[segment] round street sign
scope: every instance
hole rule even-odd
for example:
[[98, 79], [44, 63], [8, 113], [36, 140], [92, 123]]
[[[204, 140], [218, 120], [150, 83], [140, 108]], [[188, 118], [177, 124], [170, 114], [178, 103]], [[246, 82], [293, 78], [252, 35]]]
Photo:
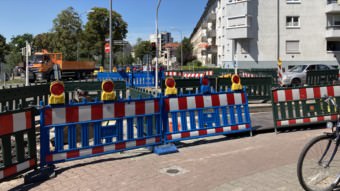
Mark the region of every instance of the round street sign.
[[108, 53], [110, 52], [110, 45], [111, 44], [107, 43], [105, 45], [105, 52]]

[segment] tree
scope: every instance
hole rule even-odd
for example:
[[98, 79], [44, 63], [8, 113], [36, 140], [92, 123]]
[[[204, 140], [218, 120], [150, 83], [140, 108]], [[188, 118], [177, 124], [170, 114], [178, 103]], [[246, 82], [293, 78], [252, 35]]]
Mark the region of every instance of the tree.
[[134, 48], [135, 58], [137, 58], [141, 60], [143, 60], [144, 55], [149, 55], [151, 54], [153, 58], [155, 56], [155, 52], [152, 51], [151, 43], [148, 41], [140, 41], [140, 42], [136, 44]]
[[45, 49], [49, 51], [49, 52], [53, 52], [55, 48], [56, 50], [55, 42], [54, 37], [55, 39], [55, 34], [53, 33], [43, 33], [35, 36], [33, 40], [33, 44], [32, 47], [33, 47], [35, 51], [42, 51], [40, 50]]
[[119, 65], [131, 65], [134, 61], [134, 59], [133, 59], [131, 54], [129, 53], [128, 53], [119, 52], [115, 54], [115, 63], [117, 63]]
[[64, 10], [59, 14], [58, 14], [57, 18], [53, 20], [53, 24], [54, 26], [52, 30], [55, 34], [55, 41], [56, 50], [54, 51], [59, 51], [63, 53], [63, 58], [66, 60], [76, 60], [77, 56], [77, 51], [79, 39], [82, 29], [82, 23], [78, 13], [76, 13], [72, 7], [70, 7], [65, 10]]
[[5, 62], [5, 56], [7, 53], [9, 47], [8, 46], [6, 43], [6, 38], [4, 37], [0, 34], [0, 64]]
[[[16, 65], [21, 64], [19, 63], [24, 63], [24, 58], [21, 54], [21, 48], [27, 47], [26, 46], [26, 41], [30, 43], [33, 41], [33, 36], [32, 34], [24, 33], [26, 34], [16, 36], [11, 38], [11, 42], [9, 44], [9, 55], [6, 56], [5, 59], [8, 66], [8, 68], [12, 68]], [[24, 64], [23, 66], [25, 66]]]
[[185, 37], [182, 41], [181, 45], [178, 47], [175, 53], [177, 60], [177, 62], [181, 63], [181, 46], [183, 46], [183, 64], [187, 64], [185, 63], [192, 61], [194, 59], [193, 54], [193, 46], [190, 41], [191, 40]]
[[[105, 58], [105, 51], [104, 46], [108, 37], [109, 39], [109, 11], [105, 8], [92, 8], [93, 12], [88, 14], [88, 21], [85, 26], [85, 32], [84, 36], [87, 43], [91, 45], [91, 50], [89, 50], [92, 54], [97, 56], [101, 56], [101, 65], [104, 66]], [[121, 40], [126, 38], [127, 30], [127, 24], [122, 18], [120, 14], [112, 10], [112, 40]], [[120, 47], [113, 47], [113, 51], [117, 50]]]

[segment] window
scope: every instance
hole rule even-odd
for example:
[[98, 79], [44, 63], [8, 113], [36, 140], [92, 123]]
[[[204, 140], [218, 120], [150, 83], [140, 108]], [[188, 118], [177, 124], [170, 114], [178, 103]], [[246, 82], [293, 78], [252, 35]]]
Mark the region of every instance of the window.
[[327, 51], [340, 51], [340, 41], [327, 41]]
[[300, 27], [300, 20], [299, 16], [287, 16], [286, 19], [286, 27], [289, 28], [295, 28]]
[[286, 0], [287, 4], [294, 4], [301, 3], [301, 0]]
[[286, 41], [286, 53], [299, 53], [299, 41]]

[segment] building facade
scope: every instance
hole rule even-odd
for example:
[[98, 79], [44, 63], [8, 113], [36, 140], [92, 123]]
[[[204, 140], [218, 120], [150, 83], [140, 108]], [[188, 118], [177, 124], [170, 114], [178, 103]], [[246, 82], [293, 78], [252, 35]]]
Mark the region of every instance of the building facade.
[[[340, 6], [336, 0], [275, 0], [271, 1], [261, 0], [214, 0], [214, 3], [208, 1], [207, 9], [215, 9], [215, 11], [208, 11], [207, 18], [210, 12], [216, 16], [216, 26], [217, 65], [224, 68], [232, 68], [236, 66], [240, 68], [276, 68], [278, 59], [282, 60], [284, 67], [288, 67], [293, 65], [313, 63], [320, 63], [332, 65], [338, 65], [340, 56]], [[194, 31], [192, 35], [192, 43], [195, 36], [199, 34], [197, 28], [203, 29], [203, 22], [199, 21]], [[193, 43], [195, 47], [200, 47], [195, 44]]]
[[216, 66], [218, 62], [217, 57], [217, 52], [216, 29], [216, 20], [217, 0], [209, 0], [206, 6], [205, 10], [191, 35], [190, 40], [193, 45], [193, 53], [196, 58], [204, 65], [212, 66]]

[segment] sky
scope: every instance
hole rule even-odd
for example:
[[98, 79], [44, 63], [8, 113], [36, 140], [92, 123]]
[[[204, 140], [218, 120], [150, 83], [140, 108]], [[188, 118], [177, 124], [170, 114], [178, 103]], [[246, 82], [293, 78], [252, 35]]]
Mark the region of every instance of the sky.
[[[53, 26], [53, 21], [61, 11], [71, 6], [79, 13], [85, 24], [87, 12], [94, 7], [100, 7], [109, 9], [110, 4], [110, 0], [0, 0], [0, 34], [4, 36], [8, 43], [13, 36], [29, 33], [35, 35], [50, 31]], [[180, 41], [180, 30], [184, 36], [189, 37], [192, 32], [204, 10], [207, 0], [162, 0], [159, 10], [159, 32], [166, 31], [171, 32], [175, 41]], [[121, 14], [123, 18], [128, 24], [128, 30], [127, 39], [131, 44], [135, 43], [138, 37], [144, 40], [149, 40], [149, 35], [156, 32], [156, 27], [155, 21], [156, 15], [156, 9], [158, 0], [112, 0], [112, 4], [113, 10]]]

